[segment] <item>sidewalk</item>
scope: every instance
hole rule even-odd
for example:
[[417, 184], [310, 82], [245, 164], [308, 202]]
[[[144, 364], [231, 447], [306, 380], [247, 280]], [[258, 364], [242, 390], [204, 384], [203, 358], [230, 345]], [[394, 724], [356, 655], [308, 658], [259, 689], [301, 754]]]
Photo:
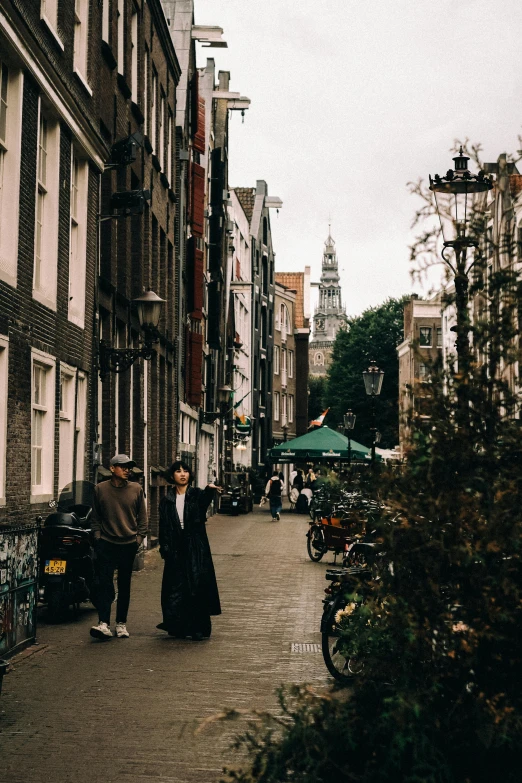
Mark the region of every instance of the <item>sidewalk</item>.
[[[307, 517], [283, 511], [280, 523], [272, 523], [269, 513], [256, 507], [255, 513], [233, 517], [217, 515], [209, 519], [208, 529], [224, 614], [214, 619], [212, 639], [198, 643], [173, 639], [154, 628], [161, 619], [160, 594], [162, 563], [156, 550], [147, 555], [145, 570], [134, 574], [129, 622], [130, 639], [92, 640], [88, 632], [97, 615], [88, 603], [75, 621], [54, 626], [39, 624], [37, 652], [14, 659], [12, 672], [5, 677], [0, 704], [0, 783], [144, 783], [152, 780], [173, 783], [215, 783], [223, 767], [235, 761], [229, 742], [241, 729], [240, 722], [213, 722], [195, 737], [194, 731], [203, 719], [226, 707], [264, 709], [276, 706], [275, 687], [286, 682], [310, 682], [322, 687], [330, 681], [321, 655], [319, 628], [326, 566], [333, 560], [330, 553], [318, 564], [310, 562], [306, 552]], [[292, 652], [291, 643], [319, 643], [317, 652]]]

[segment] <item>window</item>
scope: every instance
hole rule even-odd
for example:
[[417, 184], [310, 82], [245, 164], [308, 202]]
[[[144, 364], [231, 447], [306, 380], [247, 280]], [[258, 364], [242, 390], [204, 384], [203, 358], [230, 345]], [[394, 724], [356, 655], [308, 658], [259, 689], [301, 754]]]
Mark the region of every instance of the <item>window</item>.
[[9, 70], [7, 65], [3, 63], [0, 63], [0, 141], [4, 146], [6, 143], [6, 138], [8, 106], [8, 92]]
[[[166, 175], [172, 188], [172, 185], [174, 180], [173, 173], [173, 157], [172, 153], [173, 147], [173, 115], [169, 107], [168, 113], [167, 134], [167, 160]], [[240, 279], [240, 276], [237, 278]]]
[[102, 17], [102, 40], [109, 44], [110, 17], [110, 0], [103, 0]]
[[287, 424], [288, 420], [287, 415], [287, 395], [282, 393], [281, 398], [281, 421], [282, 425], [283, 425]]
[[84, 373], [78, 372], [76, 388], [76, 412], [75, 435], [76, 463], [76, 479], [80, 480], [84, 479], [85, 461], [86, 414], [87, 396], [87, 380]]
[[274, 365], [274, 374], [279, 376], [280, 372], [280, 347], [276, 345], [274, 347], [273, 363]]
[[0, 335], [0, 506], [5, 505], [6, 490], [5, 486], [6, 472], [7, 442], [7, 413], [8, 391], [7, 381], [8, 379], [8, 338]]
[[124, 15], [125, 5], [124, 0], [118, 0], [117, 9], [117, 30], [118, 34], [117, 51], [117, 65], [118, 73], [123, 75], [125, 71], [124, 33]]
[[75, 0], [74, 48], [74, 70], [76, 74], [80, 76], [84, 86], [88, 87], [86, 79], [87, 75], [88, 28], [88, 0]]
[[12, 68], [0, 59], [0, 279], [13, 287], [17, 285], [18, 251], [19, 200], [20, 186], [21, 133], [23, 77], [20, 71]]
[[56, 309], [58, 230], [59, 157], [59, 125], [45, 115], [40, 102], [37, 161], [37, 181], [36, 204], [34, 272], [33, 279], [33, 297], [51, 309]]
[[442, 334], [442, 329], [441, 327], [437, 327], [437, 348], [441, 348], [443, 347]]
[[288, 422], [291, 423], [294, 421], [294, 399], [293, 395], [289, 395], [288, 398]]
[[280, 415], [280, 393], [278, 392], [274, 392], [274, 420], [279, 421]]
[[314, 364], [317, 366], [324, 366], [324, 357], [322, 353], [318, 352], [314, 354]]
[[79, 160], [73, 149], [71, 164], [70, 230], [69, 294], [68, 318], [82, 329], [84, 327], [85, 309], [86, 244], [87, 204], [88, 183], [87, 170], [87, 162]]
[[138, 103], [138, 14], [136, 6], [133, 5], [132, 9], [131, 26], [131, 80], [132, 100], [136, 103]]
[[294, 352], [290, 350], [289, 352], [288, 350], [288, 377], [293, 379], [294, 375]]
[[40, 9], [40, 17], [46, 26], [61, 50], [64, 51], [64, 46], [62, 41], [57, 32], [58, 24], [58, 0], [41, 0]]
[[418, 367], [418, 376], [419, 380], [423, 381], [427, 379], [429, 374], [429, 369], [427, 365], [423, 363], [420, 363]]
[[420, 327], [419, 334], [420, 334], [419, 339], [419, 345], [422, 347], [431, 347], [432, 343], [432, 331], [431, 327]]
[[62, 364], [60, 370], [60, 391], [59, 424], [59, 491], [73, 480], [75, 428], [75, 369]]
[[143, 79], [144, 89], [143, 110], [144, 120], [144, 134], [149, 136], [149, 108], [148, 101], [149, 103], [150, 80], [150, 55], [148, 50], [145, 46], [144, 65], [144, 75]]
[[52, 497], [54, 474], [53, 468], [54, 462], [54, 396], [55, 370], [53, 358], [38, 351], [33, 351], [32, 362], [32, 408], [31, 431], [31, 502], [42, 502]]
[[286, 387], [287, 383], [287, 351], [283, 348], [281, 351], [281, 385]]
[[157, 90], [157, 74], [153, 68], [152, 74], [151, 97], [151, 128], [150, 141], [154, 150], [157, 150], [157, 127], [156, 112]]
[[281, 308], [277, 308], [276, 310], [275, 319], [275, 328], [277, 331], [281, 331]]
[[165, 172], [165, 145], [164, 140], [165, 133], [164, 129], [165, 109], [165, 97], [162, 89], [160, 89], [160, 102], [159, 111], [158, 130], [159, 134], [158, 155], [161, 167]]
[[290, 321], [289, 316], [288, 309], [283, 302], [280, 306], [280, 319], [281, 339], [285, 342], [290, 329]]

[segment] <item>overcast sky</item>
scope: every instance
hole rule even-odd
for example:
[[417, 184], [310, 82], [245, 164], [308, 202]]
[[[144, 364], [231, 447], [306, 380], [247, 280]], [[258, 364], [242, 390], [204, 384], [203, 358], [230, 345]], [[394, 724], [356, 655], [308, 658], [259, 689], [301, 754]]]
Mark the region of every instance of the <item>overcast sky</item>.
[[242, 125], [240, 113], [232, 111], [229, 179], [232, 186], [255, 186], [256, 179], [266, 179], [269, 195], [280, 196], [285, 205], [278, 215], [272, 210], [271, 220], [277, 271], [300, 271], [309, 263], [313, 280], [318, 280], [330, 214], [339, 257], [344, 299], [348, 314], [355, 315], [392, 297], [413, 291], [409, 273], [408, 245], [411, 240], [410, 225], [417, 201], [407, 192], [406, 182], [447, 170], [452, 164], [449, 150], [456, 137], [483, 143], [485, 160], [495, 160], [501, 152], [516, 152], [522, 124], [522, 3], [518, 0], [293, 0], [195, 0], [195, 22], [222, 26], [229, 49], [198, 48], [198, 65], [204, 65], [207, 55], [215, 59], [217, 69], [231, 71], [231, 88], [252, 100]]

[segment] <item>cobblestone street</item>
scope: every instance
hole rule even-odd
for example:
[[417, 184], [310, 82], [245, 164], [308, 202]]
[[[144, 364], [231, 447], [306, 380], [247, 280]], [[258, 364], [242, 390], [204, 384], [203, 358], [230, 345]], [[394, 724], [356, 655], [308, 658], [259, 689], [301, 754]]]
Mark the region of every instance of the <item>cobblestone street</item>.
[[307, 558], [305, 535], [308, 517], [283, 512], [280, 523], [272, 523], [268, 511], [257, 511], [242, 517], [215, 516], [209, 519], [208, 529], [224, 614], [214, 619], [212, 639], [199, 643], [172, 639], [154, 628], [161, 619], [160, 596], [162, 562], [157, 551], [147, 554], [145, 570], [134, 574], [128, 626], [132, 637], [98, 642], [87, 633], [97, 615], [87, 604], [75, 621], [54, 626], [39, 622], [38, 645], [15, 659], [0, 698], [0, 783], [57, 783], [167, 781], [174, 783], [211, 783], [218, 780], [223, 766], [234, 762], [230, 742], [240, 728], [240, 723], [216, 721], [195, 736], [194, 731], [201, 721], [223, 708], [270, 708], [276, 706], [275, 687], [284, 682], [311, 682], [322, 687], [329, 679], [320, 652], [292, 653], [292, 643], [320, 643], [319, 627], [326, 566], [333, 560], [330, 553], [317, 565]]

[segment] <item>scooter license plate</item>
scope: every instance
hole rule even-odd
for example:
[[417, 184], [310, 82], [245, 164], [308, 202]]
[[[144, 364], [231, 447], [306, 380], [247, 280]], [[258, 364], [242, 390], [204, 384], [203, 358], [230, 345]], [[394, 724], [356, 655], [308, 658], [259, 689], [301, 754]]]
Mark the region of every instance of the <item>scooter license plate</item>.
[[44, 572], [51, 575], [58, 574], [64, 574], [66, 570], [66, 560], [56, 560], [52, 559], [50, 560], [46, 560], [45, 563]]

